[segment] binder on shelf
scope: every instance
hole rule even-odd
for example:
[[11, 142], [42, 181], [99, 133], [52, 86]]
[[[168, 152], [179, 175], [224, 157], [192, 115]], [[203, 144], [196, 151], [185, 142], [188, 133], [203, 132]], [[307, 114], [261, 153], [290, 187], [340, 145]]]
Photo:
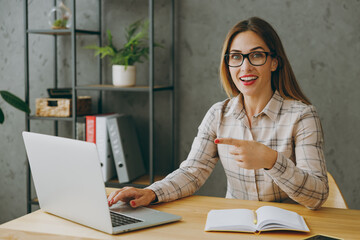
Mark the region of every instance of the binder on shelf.
[[86, 141], [95, 143], [97, 146], [99, 157], [100, 163], [102, 168], [103, 178], [104, 182], [108, 181], [116, 175], [116, 171], [115, 169], [113, 157], [111, 153], [111, 148], [110, 141], [107, 128], [107, 119], [116, 118], [119, 114], [102, 114], [100, 115], [86, 116]]
[[85, 117], [86, 127], [86, 141], [89, 142], [96, 143], [96, 127], [95, 129], [96, 123], [96, 116], [90, 115]]
[[107, 121], [108, 131], [110, 139], [116, 171], [118, 176], [119, 183], [126, 183], [131, 181], [145, 174], [145, 169], [139, 145], [139, 143], [133, 119], [130, 115], [120, 115], [115, 118], [108, 118]]
[[79, 140], [86, 141], [86, 122], [85, 118], [78, 118], [76, 124], [76, 139]]

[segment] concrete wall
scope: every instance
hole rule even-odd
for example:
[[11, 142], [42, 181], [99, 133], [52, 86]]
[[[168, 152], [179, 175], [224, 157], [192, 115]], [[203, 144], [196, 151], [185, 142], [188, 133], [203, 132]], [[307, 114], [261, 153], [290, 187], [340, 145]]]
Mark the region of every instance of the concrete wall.
[[[360, 115], [358, 104], [360, 100], [358, 92], [360, 85], [360, 30], [359, 23], [360, 0], [313, 1], [257, 0], [250, 1], [232, 0], [223, 1], [211, 0], [176, 0], [176, 116], [177, 126], [176, 131], [177, 161], [180, 162], [186, 158], [198, 126], [207, 110], [212, 104], [226, 97], [219, 83], [218, 68], [222, 43], [227, 32], [235, 23], [251, 16], [259, 16], [270, 22], [278, 32], [299, 82], [305, 93], [317, 108], [321, 118], [325, 134], [326, 147], [325, 152], [328, 169], [336, 179], [350, 207], [360, 209], [360, 187], [359, 183], [360, 151], [358, 140]], [[0, 126], [0, 223], [7, 221], [25, 214], [26, 210], [25, 175], [25, 152], [20, 134], [24, 127], [24, 115], [6, 104], [0, 98], [0, 105], [6, 116], [5, 124]], [[23, 0], [12, 1], [0, 0], [0, 89], [10, 91], [22, 97], [24, 93], [24, 44], [23, 21]], [[31, 110], [35, 111], [34, 98], [46, 96], [46, 88], [52, 86], [51, 80], [53, 75], [52, 37], [34, 35], [30, 37], [31, 77]], [[132, 113], [141, 134], [140, 140], [144, 155], [148, 154], [147, 94], [122, 94], [106, 93], [104, 110]], [[135, 20], [147, 17], [147, 1], [116, 1], [106, 0], [104, 4], [104, 28], [113, 31], [116, 44], [121, 43], [123, 27]], [[156, 41], [162, 43], [166, 48], [156, 50], [156, 83], [164, 83], [169, 75], [168, 59], [169, 29], [164, 25], [169, 17], [169, 4], [166, 0], [156, 1]], [[157, 147], [156, 151], [159, 173], [169, 171], [170, 152], [165, 150], [168, 146], [169, 131], [168, 116], [168, 94], [162, 93], [156, 96], [156, 119], [155, 128], [158, 133], [156, 137]], [[92, 52], [82, 49], [83, 46], [96, 43], [96, 38], [79, 37], [79, 70], [78, 74], [80, 83], [96, 82], [96, 60], [92, 56]], [[42, 0], [32, 0], [30, 4], [31, 28], [47, 28], [47, 13], [51, 7], [50, 1]], [[97, 1], [78, 1], [78, 22], [81, 27], [97, 29], [96, 16]], [[226, 181], [220, 164], [198, 194], [217, 196], [224, 196]], [[59, 77], [64, 87], [69, 84], [71, 73], [69, 53], [70, 42], [68, 38], [59, 39], [60, 53], [60, 72]], [[53, 123], [32, 121], [31, 130], [47, 133], [52, 133]], [[146, 64], [138, 64], [139, 84], [146, 84], [148, 70]], [[72, 130], [68, 124], [60, 124], [61, 135], [68, 136]], [[110, 66], [105, 61], [104, 68], [105, 82], [110, 83]], [[96, 99], [97, 93], [83, 92], [91, 95]]]

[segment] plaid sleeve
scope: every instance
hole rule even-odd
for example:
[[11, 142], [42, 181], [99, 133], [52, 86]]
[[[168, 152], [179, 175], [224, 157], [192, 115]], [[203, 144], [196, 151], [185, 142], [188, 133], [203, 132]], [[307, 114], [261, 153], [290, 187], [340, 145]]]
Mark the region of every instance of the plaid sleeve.
[[159, 202], [166, 202], [191, 195], [201, 187], [210, 175], [219, 159], [216, 146], [213, 141], [216, 137], [216, 131], [219, 120], [218, 116], [221, 108], [220, 104], [215, 104], [207, 113], [198, 129], [198, 133], [194, 140], [189, 154], [186, 160], [182, 162], [179, 168], [167, 176], [162, 180], [154, 183], [146, 188], [153, 190], [157, 196]]
[[326, 201], [329, 191], [327, 176], [327, 173], [323, 151], [323, 136], [321, 124], [315, 108], [312, 106], [307, 106], [300, 116], [299, 120], [295, 126], [293, 135], [294, 139], [296, 164], [291, 160], [286, 158], [283, 154], [279, 153], [277, 160], [272, 169], [264, 171], [270, 175], [276, 184], [291, 198], [295, 201], [311, 209], [315, 209], [320, 208], [322, 204]]

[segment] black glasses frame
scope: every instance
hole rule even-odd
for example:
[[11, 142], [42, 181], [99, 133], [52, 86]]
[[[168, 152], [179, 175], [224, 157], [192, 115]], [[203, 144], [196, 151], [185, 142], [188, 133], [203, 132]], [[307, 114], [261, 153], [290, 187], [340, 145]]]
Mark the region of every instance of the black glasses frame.
[[[246, 57], [247, 60], [248, 58], [249, 63], [254, 66], [260, 66], [264, 65], [267, 61], [267, 59], [269, 55], [272, 56], [275, 54], [271, 52], [259, 51], [254, 51], [256, 52], [251, 52], [247, 54], [237, 53], [228, 53], [224, 55], [226, 65], [230, 67], [238, 67], [242, 65]], [[249, 56], [250, 54], [254, 54], [255, 53], [264, 53], [266, 56], [265, 62], [262, 64], [253, 64], [250, 59]], [[242, 55], [243, 58], [241, 63], [240, 64], [235, 66], [229, 65], [229, 56], [232, 54], [238, 54]]]

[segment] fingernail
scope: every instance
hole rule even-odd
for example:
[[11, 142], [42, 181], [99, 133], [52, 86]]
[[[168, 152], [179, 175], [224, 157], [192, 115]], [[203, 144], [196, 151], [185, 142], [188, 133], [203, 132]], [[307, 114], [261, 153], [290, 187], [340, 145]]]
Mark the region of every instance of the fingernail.
[[134, 201], [130, 201], [131, 206], [133, 207], [137, 206], [136, 205]]
[[219, 139], [215, 139], [214, 142], [216, 144], [218, 144], [220, 142]]

